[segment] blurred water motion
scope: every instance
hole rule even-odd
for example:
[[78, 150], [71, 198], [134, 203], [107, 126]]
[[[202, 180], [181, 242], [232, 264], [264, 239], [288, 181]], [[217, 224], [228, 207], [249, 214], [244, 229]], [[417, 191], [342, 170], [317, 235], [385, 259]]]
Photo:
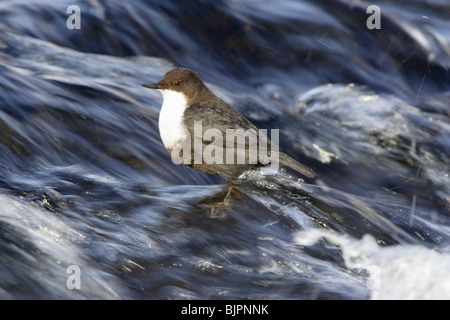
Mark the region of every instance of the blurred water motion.
[[[381, 9], [381, 30], [367, 30], [367, 5], [352, 1], [286, 1], [261, 3], [257, 1], [207, 1], [185, 4], [168, 1], [80, 1], [81, 30], [66, 28], [68, 1], [43, 1], [0, 2], [0, 267], [0, 297], [4, 299], [250, 299], [353, 299], [450, 298], [449, 283], [442, 273], [449, 268], [450, 159], [450, 6], [443, 1], [377, 1]], [[280, 128], [280, 143], [285, 152], [314, 168], [320, 177], [312, 184], [301, 181], [294, 173], [283, 169], [277, 176], [258, 177], [250, 173], [232, 194], [232, 201], [225, 207], [217, 198], [226, 181], [173, 164], [159, 137], [157, 122], [162, 97], [141, 87], [142, 83], [156, 80], [177, 65], [196, 70], [214, 92], [262, 128]], [[67, 288], [69, 265], [79, 265], [82, 276], [81, 290]], [[390, 287], [373, 287], [374, 271], [390, 283]], [[411, 273], [394, 274], [391, 268], [406, 263]], [[403, 290], [406, 282], [416, 284]]]

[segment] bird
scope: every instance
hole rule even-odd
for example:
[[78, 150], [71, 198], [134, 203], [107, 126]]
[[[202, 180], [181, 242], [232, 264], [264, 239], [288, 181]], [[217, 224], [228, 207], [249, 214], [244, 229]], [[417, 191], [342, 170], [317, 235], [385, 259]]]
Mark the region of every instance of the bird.
[[[143, 83], [143, 87], [157, 90], [162, 94], [163, 102], [159, 115], [158, 124], [161, 139], [166, 149], [171, 153], [173, 161], [202, 172], [221, 176], [232, 183], [238, 181], [243, 174], [250, 170], [269, 168], [268, 159], [272, 162], [269, 166], [284, 166], [289, 167], [307, 178], [313, 178], [317, 175], [312, 169], [302, 164], [278, 149], [267, 137], [266, 132], [257, 128], [254, 124], [217, 96], [208, 88], [195, 71], [187, 68], [176, 68], [164, 74], [161, 80], [154, 83]], [[261, 150], [265, 144], [271, 146], [266, 149], [265, 158], [261, 156]]]

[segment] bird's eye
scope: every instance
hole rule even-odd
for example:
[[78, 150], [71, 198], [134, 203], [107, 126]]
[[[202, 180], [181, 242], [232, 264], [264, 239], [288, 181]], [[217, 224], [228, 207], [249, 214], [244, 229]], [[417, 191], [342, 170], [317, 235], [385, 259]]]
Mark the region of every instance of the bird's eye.
[[175, 86], [180, 86], [181, 85], [181, 81], [180, 80], [176, 80], [174, 83]]

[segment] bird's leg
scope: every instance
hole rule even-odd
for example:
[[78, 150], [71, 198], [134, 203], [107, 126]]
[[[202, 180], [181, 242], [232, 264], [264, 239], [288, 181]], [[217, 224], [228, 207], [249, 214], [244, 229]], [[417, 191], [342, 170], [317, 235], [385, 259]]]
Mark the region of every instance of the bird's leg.
[[225, 205], [229, 205], [228, 204], [231, 199], [228, 199], [233, 191], [233, 189], [236, 184], [234, 181], [230, 180], [228, 183], [226, 190], [225, 188], [226, 193], [223, 202]]
[[229, 181], [227, 187], [214, 196], [213, 197], [202, 199], [201, 204], [208, 205], [211, 209], [210, 216], [213, 218], [224, 218], [226, 215], [226, 209], [230, 206], [232, 199], [233, 188], [235, 187], [236, 183], [232, 181]]

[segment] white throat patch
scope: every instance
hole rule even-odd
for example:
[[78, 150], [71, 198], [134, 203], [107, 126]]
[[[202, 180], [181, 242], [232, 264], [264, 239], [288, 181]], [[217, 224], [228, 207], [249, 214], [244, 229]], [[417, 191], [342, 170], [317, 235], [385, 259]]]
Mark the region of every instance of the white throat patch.
[[185, 140], [189, 133], [183, 122], [183, 116], [184, 112], [188, 106], [187, 101], [183, 93], [170, 90], [157, 89], [162, 93], [163, 98], [163, 102], [159, 116], [159, 128], [161, 139], [166, 149], [173, 149], [178, 144]]

